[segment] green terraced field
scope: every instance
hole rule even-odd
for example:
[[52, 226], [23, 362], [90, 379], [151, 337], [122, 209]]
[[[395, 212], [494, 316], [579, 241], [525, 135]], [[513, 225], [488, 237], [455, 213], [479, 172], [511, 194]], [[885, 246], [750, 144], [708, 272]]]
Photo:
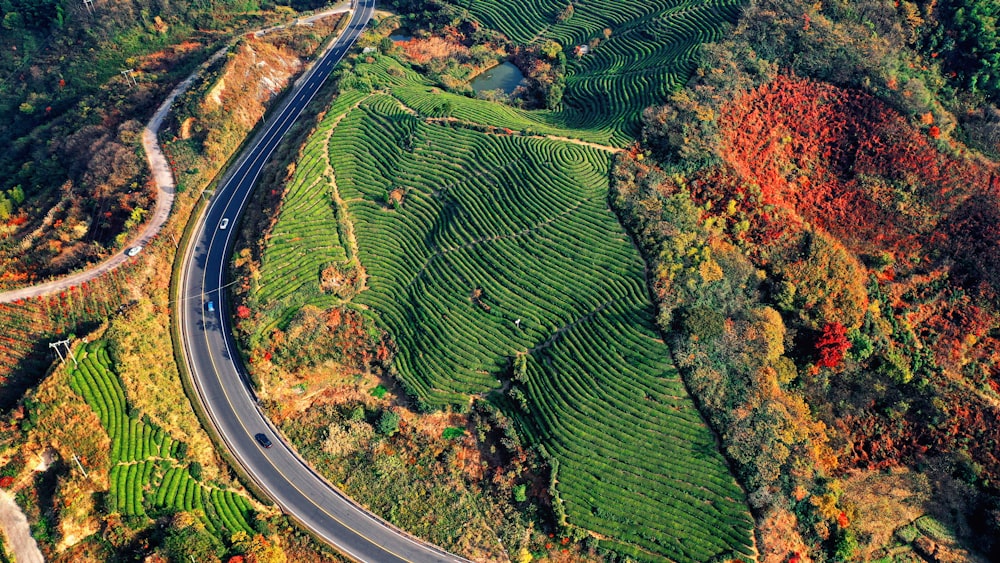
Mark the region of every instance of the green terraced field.
[[[567, 109], [559, 114], [564, 126], [580, 129], [610, 131], [614, 144], [625, 145], [635, 137], [639, 114], [646, 107], [663, 102], [670, 93], [684, 84], [694, 69], [697, 49], [702, 43], [719, 40], [729, 25], [737, 19], [743, 0], [581, 0], [573, 2], [574, 14], [561, 23], [557, 18], [568, 4], [562, 0], [529, 0], [518, 2], [503, 0], [453, 0], [485, 25], [504, 33], [515, 42], [526, 44], [548, 40], [558, 41], [570, 57], [570, 64], [564, 103]], [[601, 39], [601, 44], [592, 52], [577, 60], [570, 54], [574, 46], [585, 44], [595, 38]], [[604, 40], [603, 30], [608, 28], [612, 31], [610, 39]]]
[[[368, 273], [368, 287], [352, 303], [370, 308], [400, 346], [394, 365], [407, 389], [428, 407], [467, 406], [474, 395], [489, 395], [518, 421], [524, 437], [558, 463], [558, 489], [569, 523], [602, 534], [606, 546], [641, 561], [704, 561], [721, 556], [752, 556], [752, 523], [745, 501], [669, 359], [669, 351], [654, 329], [654, 309], [647, 296], [642, 261], [606, 204], [611, 153], [589, 146], [535, 136], [487, 133], [482, 128], [428, 119], [431, 109], [410, 106], [420, 85], [411, 77], [379, 74], [392, 64], [384, 56], [371, 65], [359, 64], [356, 68], [379, 75], [391, 94], [344, 92], [310, 138], [264, 256], [262, 282], [253, 297], [276, 324], [306, 303], [325, 306], [336, 299], [318, 291], [318, 267], [329, 260], [348, 260], [336, 216], [345, 211], [357, 237], [358, 257]], [[527, 353], [526, 379], [517, 385], [527, 398], [525, 409], [498, 394], [512, 356]], [[477, 100], [456, 99], [452, 113], [465, 112], [463, 120], [490, 125], [491, 114], [477, 113]], [[388, 192], [404, 189], [403, 203], [395, 210], [385, 203]], [[336, 187], [330, 183], [322, 148], [326, 148]], [[331, 205], [335, 188], [347, 209]], [[296, 246], [290, 239], [309, 240], [309, 246]]]
[[191, 476], [189, 466], [181, 460], [184, 447], [156, 426], [130, 415], [122, 383], [115, 372], [103, 341], [98, 341], [79, 348], [76, 355], [78, 366], [71, 369], [70, 386], [94, 410], [111, 440], [111, 469], [109, 477], [110, 486], [108, 504], [111, 509], [126, 516], [148, 517], [151, 512], [198, 511], [207, 529], [227, 539], [233, 532], [244, 531], [253, 535], [251, 507], [247, 499], [228, 490], [224, 491], [201, 483]]

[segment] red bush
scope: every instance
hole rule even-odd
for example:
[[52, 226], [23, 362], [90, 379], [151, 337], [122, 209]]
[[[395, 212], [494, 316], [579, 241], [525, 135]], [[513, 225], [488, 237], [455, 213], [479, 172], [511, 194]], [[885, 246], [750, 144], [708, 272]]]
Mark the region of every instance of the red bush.
[[817, 365], [821, 367], [833, 368], [839, 365], [842, 361], [847, 350], [850, 348], [851, 344], [847, 338], [845, 326], [837, 322], [827, 324], [824, 328], [822, 336], [817, 341], [816, 346], [819, 357]]
[[239, 305], [236, 310], [237, 317], [240, 319], [247, 319], [251, 316], [252, 312], [248, 307], [244, 305]]

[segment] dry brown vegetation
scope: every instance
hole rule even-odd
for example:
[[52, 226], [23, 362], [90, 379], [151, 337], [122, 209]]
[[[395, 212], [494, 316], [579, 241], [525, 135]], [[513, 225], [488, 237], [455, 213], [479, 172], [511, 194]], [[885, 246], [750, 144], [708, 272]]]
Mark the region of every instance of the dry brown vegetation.
[[468, 56], [469, 48], [454, 39], [436, 36], [425, 38], [416, 38], [398, 43], [409, 58], [419, 64], [426, 64], [433, 59], [447, 58], [455, 56]]
[[169, 327], [170, 319], [167, 304], [170, 268], [165, 256], [154, 254], [145, 263], [151, 272], [160, 271], [160, 275], [150, 275], [144, 289], [147, 297], [140, 300], [123, 315], [113, 320], [107, 334], [112, 355], [125, 389], [128, 402], [147, 414], [154, 423], [163, 428], [176, 440], [189, 443], [189, 456], [202, 465], [206, 478], [212, 479], [218, 477], [225, 466], [218, 457], [212, 444], [191, 407], [181, 382], [174, 359]]
[[60, 479], [58, 493], [62, 503], [59, 514], [60, 540], [57, 551], [69, 548], [100, 528], [95, 494], [109, 490], [108, 473], [110, 469], [110, 439], [106, 433], [99, 431], [101, 423], [98, 417], [82, 398], [70, 391], [68, 371], [57, 367], [35, 392], [34, 399], [42, 405], [38, 410], [37, 426], [28, 435], [26, 443], [21, 447], [19, 455], [32, 459], [48, 448], [53, 448], [58, 454], [59, 459], [69, 462], [75, 454], [90, 470], [87, 476], [77, 471], [70, 472]]

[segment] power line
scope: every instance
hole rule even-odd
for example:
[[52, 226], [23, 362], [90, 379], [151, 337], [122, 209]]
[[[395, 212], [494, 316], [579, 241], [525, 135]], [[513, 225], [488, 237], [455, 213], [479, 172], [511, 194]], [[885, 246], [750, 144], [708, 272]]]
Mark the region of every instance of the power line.
[[70, 348], [69, 343], [69, 339], [66, 339], [54, 342], [49, 344], [49, 347], [55, 349], [61, 360], [62, 364], [65, 364], [65, 359], [59, 346], [64, 345], [66, 349], [66, 355], [73, 359], [75, 366], [78, 367], [78, 363]]
[[137, 86], [137, 82], [134, 75], [135, 69], [129, 69], [125, 70], [122, 70], [120, 73], [126, 77], [126, 81], [132, 86]]
[[89, 476], [84, 468], [81, 463], [75, 452], [72, 455], [72, 456], [79, 468], [84, 475], [84, 476], [89, 478]]
[[223, 285], [218, 288], [207, 291], [209, 292], [202, 293], [200, 292], [185, 296], [181, 296], [177, 299], [168, 301], [168, 305], [173, 305], [179, 302], [187, 301], [192, 299], [196, 299], [214, 291], [218, 291], [239, 283], [241, 280], [238, 279]]

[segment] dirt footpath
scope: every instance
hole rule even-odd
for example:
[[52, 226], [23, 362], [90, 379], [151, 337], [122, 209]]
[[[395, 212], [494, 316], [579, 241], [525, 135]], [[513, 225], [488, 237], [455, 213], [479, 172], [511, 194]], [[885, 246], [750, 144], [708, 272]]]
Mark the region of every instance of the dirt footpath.
[[6, 490], [0, 490], [0, 528], [5, 536], [7, 548], [13, 555], [17, 563], [44, 563], [44, 559], [35, 540], [32, 536], [28, 522], [20, 507], [15, 503], [12, 496]]

